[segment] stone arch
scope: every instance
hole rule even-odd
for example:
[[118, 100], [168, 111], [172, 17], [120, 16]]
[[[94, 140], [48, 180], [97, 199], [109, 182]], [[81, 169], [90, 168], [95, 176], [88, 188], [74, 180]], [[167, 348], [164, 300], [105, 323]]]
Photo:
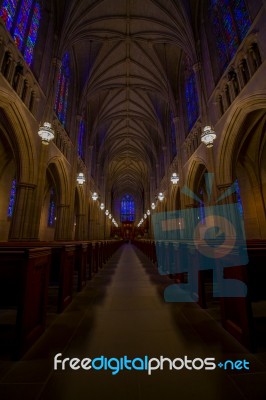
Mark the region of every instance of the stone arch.
[[217, 162], [217, 169], [221, 186], [230, 184], [237, 179], [239, 185], [240, 195], [243, 207], [243, 214], [247, 238], [266, 238], [266, 212], [265, 208], [266, 202], [266, 171], [264, 167], [266, 160], [265, 136], [266, 120], [266, 96], [259, 95], [250, 97], [241, 103], [233, 114], [232, 120], [226, 128], [223, 134], [224, 138], [223, 142], [217, 152], [220, 156]]
[[[187, 174], [187, 178], [186, 182], [187, 182], [186, 186], [191, 190], [197, 194], [198, 190], [199, 183], [202, 179], [203, 176], [205, 172], [208, 172], [207, 167], [204, 161], [200, 158], [194, 158], [190, 165], [190, 167]], [[195, 201], [187, 196], [186, 197], [186, 205], [191, 204]]]
[[218, 148], [216, 149], [217, 159], [216, 163], [217, 179], [217, 183], [222, 184], [232, 182], [233, 178], [233, 165], [232, 161], [236, 156], [236, 151], [240, 152], [241, 143], [243, 143], [248, 135], [248, 132], [242, 130], [246, 119], [252, 112], [266, 109], [266, 94], [261, 93], [254, 95], [252, 95], [238, 102], [236, 106], [227, 120], [229, 121], [225, 126], [223, 132], [221, 132]]
[[36, 129], [36, 139], [38, 139], [37, 134], [38, 129], [37, 124], [33, 124], [29, 121], [22, 108], [15, 99], [14, 94], [0, 88], [0, 115], [1, 123], [7, 133], [7, 137], [13, 150], [17, 165], [17, 177], [20, 182], [35, 183], [37, 176], [37, 168], [36, 163], [38, 159], [37, 154], [37, 148], [36, 141], [33, 137], [34, 132]]
[[[70, 200], [69, 197], [69, 185], [66, 168], [62, 160], [58, 157], [50, 159], [46, 169], [46, 175], [43, 194], [42, 209], [41, 214], [39, 235], [41, 240], [53, 240], [56, 238], [62, 238], [63, 233], [60, 231], [63, 231], [67, 235], [68, 225], [66, 225], [65, 216], [61, 214], [63, 210], [68, 213]], [[52, 196], [55, 203], [55, 218], [54, 223], [49, 223], [48, 219], [50, 203]]]

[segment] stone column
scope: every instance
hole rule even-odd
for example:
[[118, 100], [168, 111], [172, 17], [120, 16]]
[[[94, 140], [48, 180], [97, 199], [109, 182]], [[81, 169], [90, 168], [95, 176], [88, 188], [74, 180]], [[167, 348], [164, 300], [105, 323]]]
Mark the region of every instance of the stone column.
[[85, 214], [79, 214], [77, 215], [76, 216], [76, 225], [75, 236], [75, 240], [85, 240]]
[[260, 234], [260, 238], [265, 239], [266, 237], [266, 212], [264, 198], [262, 188], [261, 184], [252, 187], [252, 189], [256, 208], [258, 219], [258, 226]]
[[204, 117], [207, 118], [207, 111], [206, 107], [205, 100], [204, 100], [206, 96], [205, 95], [204, 88], [202, 82], [203, 82], [203, 78], [201, 75], [201, 64], [199, 61], [192, 66], [195, 76], [196, 83], [200, 110], [199, 110], [201, 117], [202, 122], [203, 126], [205, 122], [208, 123], [206, 122], [208, 121], [204, 121]]
[[36, 185], [31, 183], [19, 182], [16, 187], [16, 195], [14, 211], [9, 234], [9, 239], [14, 241], [19, 240], [38, 240], [35, 230], [35, 226], [32, 219], [32, 212], [34, 205], [34, 198]]
[[[176, 171], [179, 175], [179, 181], [178, 185], [180, 188], [181, 189], [184, 185], [185, 184], [183, 174], [183, 168], [182, 170], [183, 162], [183, 157], [181, 149], [181, 142], [179, 134], [180, 130], [181, 132], [180, 125], [180, 118], [176, 116], [173, 120], [174, 122], [176, 133], [177, 153], [177, 163], [178, 171]], [[181, 195], [182, 193], [180, 192], [180, 204], [181, 208], [184, 208], [184, 196]]]
[[72, 228], [70, 233], [69, 228], [69, 212], [70, 206], [65, 204], [61, 204], [57, 205], [57, 216], [55, 234], [55, 240], [71, 240], [71, 236]]

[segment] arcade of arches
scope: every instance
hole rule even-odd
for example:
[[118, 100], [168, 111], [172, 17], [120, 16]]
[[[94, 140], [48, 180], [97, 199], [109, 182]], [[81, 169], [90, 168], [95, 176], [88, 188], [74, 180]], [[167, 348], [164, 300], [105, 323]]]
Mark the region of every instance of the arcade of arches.
[[[18, 246], [24, 243], [66, 243], [124, 241], [123, 246], [132, 246], [133, 240], [154, 263], [156, 234], [152, 224], [153, 215], [199, 207], [202, 213], [208, 197], [205, 179], [206, 173], [213, 174], [212, 204], [233, 185], [237, 188], [225, 201], [238, 203], [244, 226], [247, 241], [253, 249], [259, 248], [254, 264], [265, 262], [266, 252], [266, 35], [266, 4], [264, 0], [168, 0], [62, 0], [32, 1], [27, 18], [22, 8], [30, 2], [0, 0], [0, 241]], [[258, 266], [251, 276], [251, 301], [232, 305], [224, 301], [217, 317], [218, 302], [209, 294], [210, 276], [206, 273], [202, 278], [205, 294], [200, 304], [215, 320], [223, 319], [223, 325], [236, 339], [250, 350], [265, 351], [266, 345], [260, 342], [255, 350], [256, 329], [250, 328], [251, 321], [256, 326], [255, 316], [258, 308], [265, 322], [266, 317], [265, 274]], [[48, 144], [43, 144], [37, 130], [45, 122], [51, 122], [55, 137]], [[211, 148], [201, 141], [202, 130], [208, 124], [217, 135]], [[232, 324], [226, 325], [224, 314], [233, 309]], [[200, 199], [200, 204], [182, 190], [185, 186]], [[246, 307], [247, 319], [239, 321], [237, 316], [243, 312], [241, 307]], [[178, 173], [177, 185], [171, 182], [172, 173]], [[85, 178], [83, 185], [76, 181], [80, 172]], [[171, 276], [172, 281], [178, 282], [181, 277]], [[94, 192], [99, 196], [95, 201], [92, 197]], [[164, 197], [161, 202], [158, 197], [160, 192]]]

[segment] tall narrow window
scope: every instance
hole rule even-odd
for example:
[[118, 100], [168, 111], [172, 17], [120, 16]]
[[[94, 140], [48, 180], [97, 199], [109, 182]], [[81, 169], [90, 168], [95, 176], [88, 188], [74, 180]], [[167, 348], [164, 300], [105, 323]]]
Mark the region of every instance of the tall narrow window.
[[16, 180], [15, 178], [12, 182], [12, 184], [10, 194], [8, 209], [8, 213], [7, 214], [10, 219], [13, 215], [14, 208], [16, 195]]
[[36, 3], [33, 9], [33, 13], [31, 22], [28, 36], [26, 41], [24, 53], [24, 57], [27, 63], [30, 64], [33, 57], [33, 52], [37, 38], [41, 14], [40, 11], [40, 7], [39, 3]]
[[133, 197], [130, 195], [128, 194], [124, 196], [121, 201], [121, 222], [125, 222], [127, 221], [131, 222], [135, 221], [135, 203]]
[[189, 132], [195, 123], [199, 115], [199, 108], [198, 95], [196, 85], [195, 73], [194, 73], [190, 60], [186, 56], [184, 70], [185, 68], [185, 96], [186, 106], [187, 124], [187, 128], [188, 132]]
[[33, 58], [33, 53], [37, 38], [41, 15], [40, 5], [38, 1], [32, 0], [3, 0], [0, 9], [0, 16], [4, 21], [7, 28], [13, 37], [14, 41], [21, 52], [26, 62], [30, 65]]
[[56, 213], [55, 215], [56, 209], [55, 196], [55, 192], [53, 188], [50, 191], [49, 209], [48, 210], [48, 227], [54, 227], [55, 225], [55, 221]]
[[69, 53], [65, 53], [65, 54], [62, 60], [62, 64], [60, 69], [58, 78], [56, 96], [54, 109], [60, 122], [65, 126], [66, 120], [67, 109], [70, 79]]
[[215, 39], [215, 47], [217, 54], [219, 71], [221, 74], [235, 54], [241, 42], [246, 35], [251, 25], [251, 19], [246, 5], [245, 0], [210, 0], [209, 5], [209, 16], [207, 20], [211, 22], [211, 26]]
[[83, 160], [84, 156], [84, 140], [85, 128], [85, 124], [83, 119], [81, 119], [79, 128], [78, 141], [78, 154]]
[[237, 202], [239, 212], [241, 217], [243, 217], [243, 208], [240, 194], [240, 190], [238, 182], [238, 181], [236, 178], [235, 185], [235, 190]]
[[200, 190], [200, 195], [201, 201], [199, 205], [199, 215], [200, 223], [204, 225], [205, 223], [205, 209], [203, 197], [204, 195], [203, 189]]

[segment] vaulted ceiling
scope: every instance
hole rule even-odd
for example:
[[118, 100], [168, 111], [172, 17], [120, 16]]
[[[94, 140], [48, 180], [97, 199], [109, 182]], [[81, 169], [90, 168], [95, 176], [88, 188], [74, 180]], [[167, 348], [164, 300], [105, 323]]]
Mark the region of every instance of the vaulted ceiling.
[[139, 197], [148, 188], [151, 176], [155, 176], [156, 166], [163, 150], [169, 143], [166, 130], [166, 116], [169, 109], [176, 116], [179, 92], [178, 79], [183, 52], [187, 53], [191, 59], [195, 61], [195, 41], [193, 31], [193, 19], [197, 13], [198, 1], [160, 0], [82, 0], [68, 1], [58, 0], [58, 18], [57, 23], [60, 27], [61, 51], [71, 50], [75, 61], [74, 69], [76, 73], [76, 91], [79, 104], [79, 112], [85, 114], [87, 118], [89, 136], [88, 143], [96, 154], [95, 164], [101, 168], [101, 176], [105, 177], [106, 186], [104, 190], [118, 197], [127, 192]]

